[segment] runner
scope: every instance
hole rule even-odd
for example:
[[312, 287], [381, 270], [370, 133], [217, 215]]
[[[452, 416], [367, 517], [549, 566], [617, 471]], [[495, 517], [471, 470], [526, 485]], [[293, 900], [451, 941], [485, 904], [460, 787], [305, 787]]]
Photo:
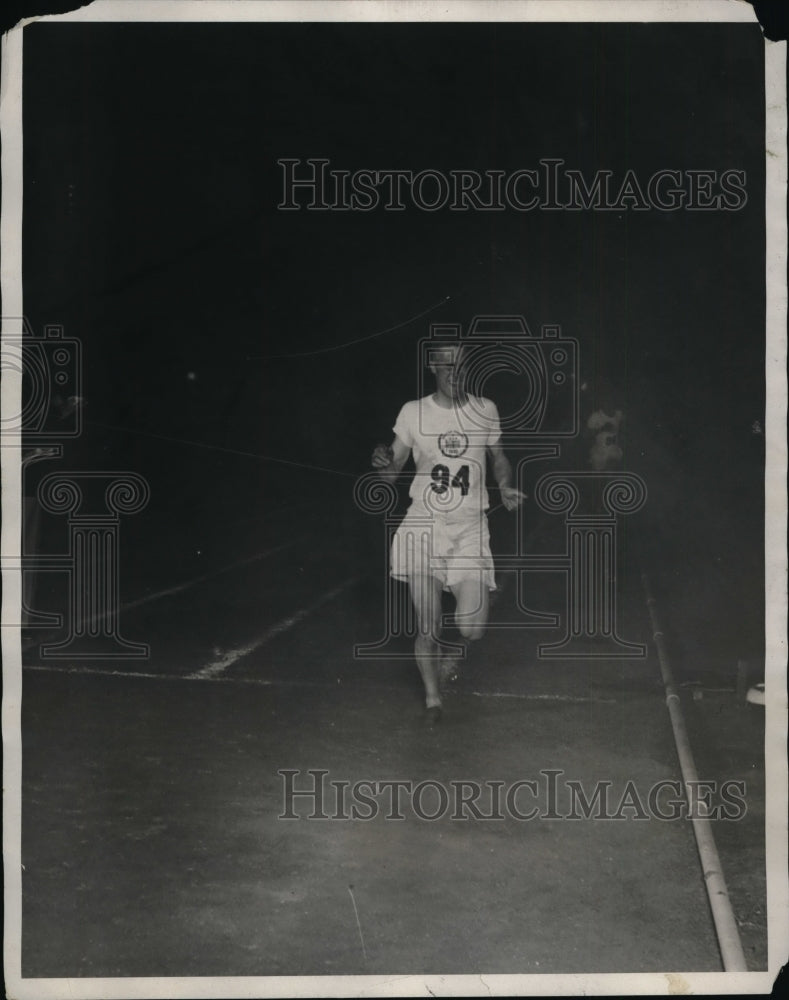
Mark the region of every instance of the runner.
[[454, 674], [457, 658], [440, 655], [442, 591], [451, 591], [455, 599], [455, 621], [463, 639], [471, 643], [482, 637], [488, 619], [490, 591], [496, 589], [486, 513], [489, 503], [485, 482], [486, 456], [491, 460], [492, 471], [505, 509], [514, 511], [526, 496], [511, 485], [512, 469], [500, 443], [501, 433], [497, 408], [490, 399], [466, 394], [462, 369], [463, 347], [455, 344], [442, 346], [430, 368], [436, 379], [435, 393], [404, 404], [393, 429], [395, 436], [391, 446], [377, 445], [371, 461], [381, 478], [396, 479], [412, 452], [417, 470], [410, 487], [411, 504], [394, 537], [391, 552], [391, 575], [408, 583], [418, 622], [415, 656], [426, 691], [426, 721], [431, 726], [441, 718], [440, 684]]

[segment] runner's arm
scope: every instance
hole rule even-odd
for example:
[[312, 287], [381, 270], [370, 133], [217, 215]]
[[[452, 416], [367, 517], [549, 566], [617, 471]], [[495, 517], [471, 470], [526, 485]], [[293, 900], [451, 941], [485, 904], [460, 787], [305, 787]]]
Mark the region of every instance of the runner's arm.
[[505, 454], [500, 441], [487, 446], [487, 452], [490, 458], [494, 477], [500, 490], [503, 505], [508, 510], [514, 510], [526, 496], [519, 490], [511, 486], [512, 472], [511, 463]]
[[500, 441], [487, 446], [487, 452], [491, 462], [493, 475], [500, 489], [511, 486], [512, 471], [511, 464], [504, 452]]
[[409, 456], [411, 449], [396, 434], [391, 446], [380, 444], [376, 447], [373, 453], [371, 463], [382, 479], [394, 480], [398, 476]]

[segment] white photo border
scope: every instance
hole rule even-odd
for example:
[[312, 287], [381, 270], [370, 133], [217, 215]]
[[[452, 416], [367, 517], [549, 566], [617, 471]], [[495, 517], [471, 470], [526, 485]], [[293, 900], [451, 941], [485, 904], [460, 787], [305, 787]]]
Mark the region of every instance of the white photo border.
[[[532, 975], [386, 976], [57, 979], [27, 979], [21, 977], [21, 645], [19, 629], [10, 625], [2, 630], [3, 676], [4, 815], [5, 917], [4, 956], [8, 995], [20, 1000], [63, 998], [239, 997], [485, 995], [649, 995], [680, 992], [711, 994], [769, 993], [776, 975], [789, 956], [789, 879], [787, 871], [787, 710], [786, 687], [787, 629], [786, 492], [786, 318], [786, 43], [765, 41], [766, 129], [767, 392], [765, 497], [766, 615], [766, 721], [768, 972], [574, 975]], [[30, 21], [79, 23], [169, 21], [173, 22], [322, 21], [474, 21], [729, 22], [754, 23], [753, 8], [736, 0], [501, 0], [487, 3], [474, 0], [383, 2], [379, 0], [260, 0], [99, 0], [67, 14], [28, 19], [5, 35], [2, 42], [2, 217], [0, 222], [3, 315], [22, 318], [22, 29]], [[20, 571], [6, 566], [20, 557], [21, 519], [20, 441], [6, 437], [2, 447], [2, 543], [3, 623], [19, 621], [21, 598]], [[3, 376], [2, 416], [20, 412], [21, 379]], [[21, 335], [22, 319], [3, 321], [2, 339]]]

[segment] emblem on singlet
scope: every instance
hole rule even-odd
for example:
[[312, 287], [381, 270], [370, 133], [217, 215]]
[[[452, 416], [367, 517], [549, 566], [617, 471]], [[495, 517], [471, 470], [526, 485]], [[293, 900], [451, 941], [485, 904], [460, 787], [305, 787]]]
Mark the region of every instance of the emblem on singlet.
[[457, 430], [451, 430], [440, 435], [438, 439], [439, 447], [443, 455], [452, 458], [456, 458], [461, 456], [466, 452], [469, 443], [466, 434]]

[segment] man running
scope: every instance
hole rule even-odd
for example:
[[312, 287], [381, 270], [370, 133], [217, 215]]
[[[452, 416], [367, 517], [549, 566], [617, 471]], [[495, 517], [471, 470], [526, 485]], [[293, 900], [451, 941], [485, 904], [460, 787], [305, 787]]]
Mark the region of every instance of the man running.
[[440, 681], [453, 673], [455, 658], [440, 655], [442, 591], [451, 591], [455, 599], [455, 621], [463, 639], [472, 642], [482, 637], [488, 619], [490, 591], [496, 589], [486, 513], [489, 503], [485, 482], [486, 456], [490, 457], [493, 474], [506, 510], [515, 510], [526, 496], [511, 485], [512, 468], [500, 445], [501, 433], [497, 408], [490, 399], [466, 394], [462, 370], [463, 346], [449, 343], [434, 350], [434, 361], [429, 366], [436, 379], [435, 393], [404, 404], [397, 418], [392, 446], [378, 445], [373, 452], [372, 465], [383, 479], [396, 479], [412, 451], [417, 470], [410, 487], [411, 504], [393, 539], [391, 554], [391, 575], [408, 583], [418, 622], [415, 656], [425, 688], [427, 724], [434, 725], [441, 715]]

